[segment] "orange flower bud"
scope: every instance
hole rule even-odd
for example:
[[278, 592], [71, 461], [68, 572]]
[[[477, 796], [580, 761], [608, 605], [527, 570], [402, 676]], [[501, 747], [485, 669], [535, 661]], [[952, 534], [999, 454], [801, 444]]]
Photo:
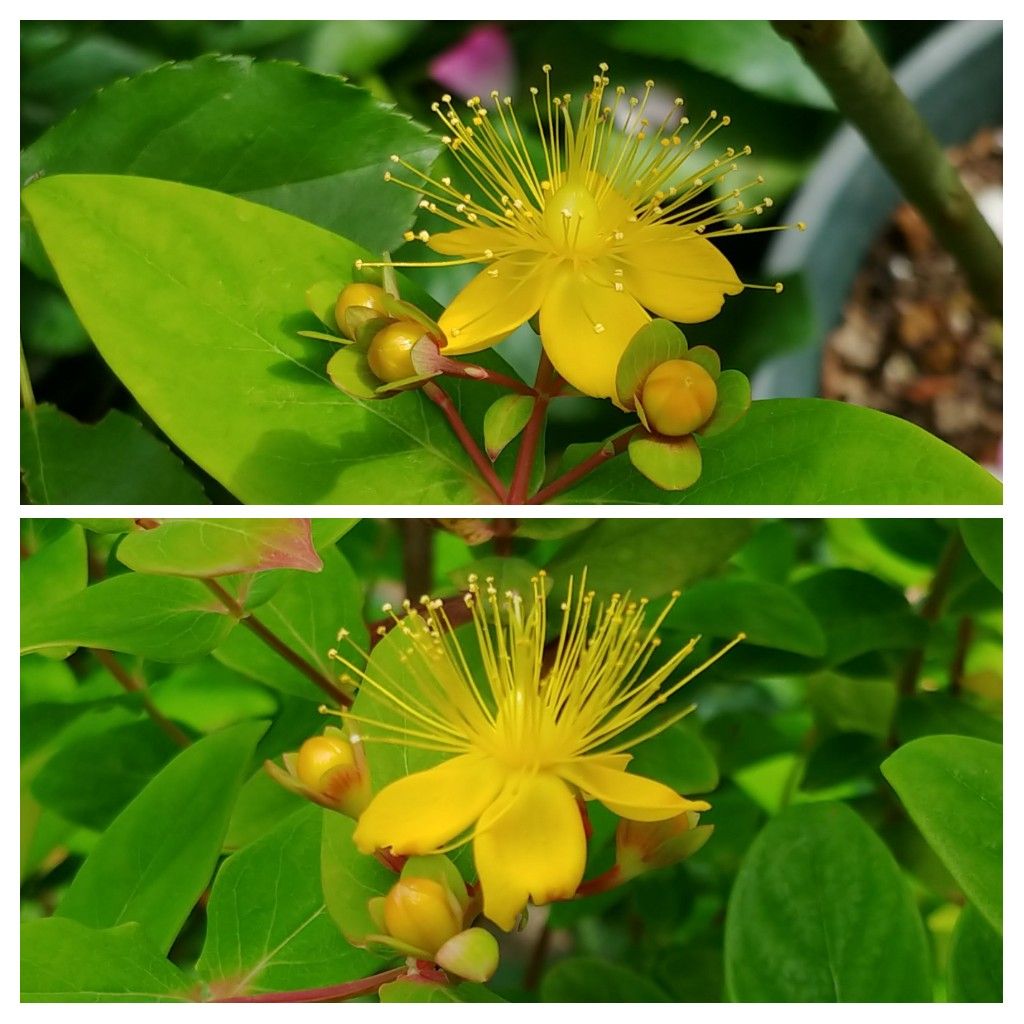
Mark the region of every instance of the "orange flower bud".
[[410, 321], [399, 321], [386, 326], [376, 334], [371, 342], [367, 351], [367, 357], [370, 368], [374, 375], [383, 382], [390, 383], [415, 376], [417, 372], [412, 362], [411, 349], [427, 332], [423, 325]]
[[350, 338], [354, 337], [352, 319], [347, 315], [350, 310], [368, 310], [374, 317], [384, 317], [388, 315], [384, 305], [384, 289], [376, 285], [360, 282], [353, 282], [346, 286], [339, 295], [335, 307], [335, 318], [338, 328], [344, 336]]
[[644, 381], [641, 392], [641, 403], [650, 427], [659, 434], [672, 437], [680, 437], [691, 433], [703, 425], [712, 415], [717, 399], [717, 386], [708, 372], [697, 363], [684, 359], [671, 359], [654, 368]]
[[400, 879], [391, 889], [385, 899], [383, 917], [388, 934], [399, 941], [424, 952], [431, 958], [450, 939], [459, 933], [462, 927], [462, 910], [455, 898], [444, 885], [432, 879], [411, 877]]
[[699, 814], [694, 811], [686, 811], [677, 816], [666, 820], [643, 822], [621, 819], [616, 832], [616, 861], [623, 881], [652, 869], [670, 866], [688, 858], [699, 850], [710, 837], [714, 825], [699, 826]]

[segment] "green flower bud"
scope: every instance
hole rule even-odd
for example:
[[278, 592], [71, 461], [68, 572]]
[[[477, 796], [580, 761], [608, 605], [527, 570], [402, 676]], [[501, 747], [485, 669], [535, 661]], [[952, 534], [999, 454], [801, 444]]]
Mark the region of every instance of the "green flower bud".
[[488, 981], [496, 971], [499, 960], [499, 950], [497, 941], [491, 933], [481, 928], [471, 928], [457, 934], [439, 948], [434, 958], [436, 963], [450, 973], [466, 980], [481, 983]]

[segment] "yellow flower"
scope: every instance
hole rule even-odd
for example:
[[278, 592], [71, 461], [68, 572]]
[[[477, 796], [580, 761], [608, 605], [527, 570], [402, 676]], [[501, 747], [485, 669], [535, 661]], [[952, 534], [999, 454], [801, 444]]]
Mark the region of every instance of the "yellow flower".
[[439, 233], [406, 233], [453, 259], [437, 265], [482, 264], [486, 267], [457, 295], [439, 321], [447, 339], [446, 354], [471, 353], [496, 344], [539, 311], [542, 346], [558, 373], [581, 392], [596, 397], [614, 397], [615, 369], [627, 343], [652, 314], [671, 320], [693, 324], [717, 315], [725, 298], [744, 289], [729, 262], [708, 239], [744, 229], [724, 221], [773, 205], [767, 196], [749, 207], [738, 197], [764, 182], [760, 177], [729, 191], [730, 208], [721, 213], [715, 191], [751, 149], [709, 148], [712, 137], [731, 120], [712, 111], [699, 125], [691, 126], [681, 99], [657, 126], [646, 115], [653, 82], [647, 82], [642, 97], [628, 96], [622, 86], [610, 91], [604, 63], [574, 115], [571, 95], [553, 96], [547, 64], [545, 93], [530, 89], [543, 157], [535, 163], [509, 98], [491, 92], [492, 109], [478, 98], [470, 99], [467, 119], [458, 113], [447, 96], [433, 107], [449, 132], [442, 139], [477, 190], [461, 193], [449, 177], [433, 179], [396, 156], [391, 157], [417, 180], [403, 181], [388, 172], [385, 177], [425, 196], [420, 205], [456, 228]]
[[[437, 766], [396, 779], [376, 794], [358, 821], [353, 840], [363, 853], [389, 847], [394, 854], [429, 854], [471, 841], [486, 915], [502, 928], [510, 929], [529, 898], [538, 904], [573, 897], [582, 879], [586, 857], [586, 837], [579, 799], [597, 799], [616, 814], [637, 821], [657, 821], [708, 809], [707, 802], [687, 800], [660, 782], [627, 773], [628, 748], [666, 728], [693, 709], [678, 710], [645, 731], [633, 728], [733, 644], [675, 683], [668, 680], [697, 642], [693, 640], [655, 669], [648, 667], [659, 642], [656, 633], [668, 609], [646, 626], [647, 601], [616, 595], [598, 607], [593, 594], [570, 584], [556, 639], [549, 646], [545, 578], [541, 572], [526, 600], [510, 591], [502, 599], [489, 579], [482, 589], [472, 576], [466, 597], [477, 643], [463, 648], [441, 601], [424, 598], [422, 613], [406, 602], [406, 616], [395, 620], [403, 674], [401, 682], [369, 676], [336, 651], [331, 654], [363, 680], [355, 712], [343, 712], [367, 743], [382, 742], [439, 752], [446, 757]], [[478, 656], [480, 669], [469, 668]]]

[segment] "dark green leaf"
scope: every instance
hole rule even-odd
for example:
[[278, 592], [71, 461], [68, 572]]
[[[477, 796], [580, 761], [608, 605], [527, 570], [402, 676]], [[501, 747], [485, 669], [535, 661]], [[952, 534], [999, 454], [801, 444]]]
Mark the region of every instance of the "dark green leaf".
[[1002, 742], [1003, 727], [1001, 721], [968, 703], [963, 699], [949, 693], [922, 693], [901, 702], [897, 724], [897, 734], [902, 744], [927, 735], [940, 734], [969, 736], [998, 743]]
[[967, 548], [975, 562], [989, 580], [1001, 590], [1003, 573], [1003, 519], [968, 519], [960, 520], [960, 530]]
[[382, 986], [379, 992], [380, 1003], [472, 1003], [505, 1002], [501, 998], [482, 985], [470, 983], [447, 985], [416, 980], [400, 979]]
[[948, 977], [948, 997], [951, 1002], [984, 1002], [999, 1003], [1003, 1001], [1003, 945], [1001, 937], [970, 903], [962, 908], [954, 930], [949, 954]]
[[680, 793], [690, 795], [710, 792], [717, 787], [719, 780], [718, 769], [713, 756], [694, 728], [684, 721], [680, 721], [664, 731], [632, 748], [633, 759], [628, 767], [631, 773], [653, 778], [664, 783]]
[[594, 957], [574, 957], [556, 963], [545, 974], [541, 982], [540, 993], [542, 1001], [573, 1003], [627, 1002], [632, 1003], [671, 1002], [666, 992], [647, 977], [623, 965]]

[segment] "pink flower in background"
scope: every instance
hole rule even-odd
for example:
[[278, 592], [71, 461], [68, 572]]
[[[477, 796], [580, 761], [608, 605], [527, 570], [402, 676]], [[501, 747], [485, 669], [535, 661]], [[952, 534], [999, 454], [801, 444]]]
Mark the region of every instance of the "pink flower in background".
[[516, 90], [517, 78], [512, 47], [506, 32], [498, 25], [482, 25], [474, 28], [459, 42], [433, 60], [428, 69], [430, 76], [453, 93], [464, 98], [480, 95], [486, 96], [496, 89], [502, 96], [511, 94]]

